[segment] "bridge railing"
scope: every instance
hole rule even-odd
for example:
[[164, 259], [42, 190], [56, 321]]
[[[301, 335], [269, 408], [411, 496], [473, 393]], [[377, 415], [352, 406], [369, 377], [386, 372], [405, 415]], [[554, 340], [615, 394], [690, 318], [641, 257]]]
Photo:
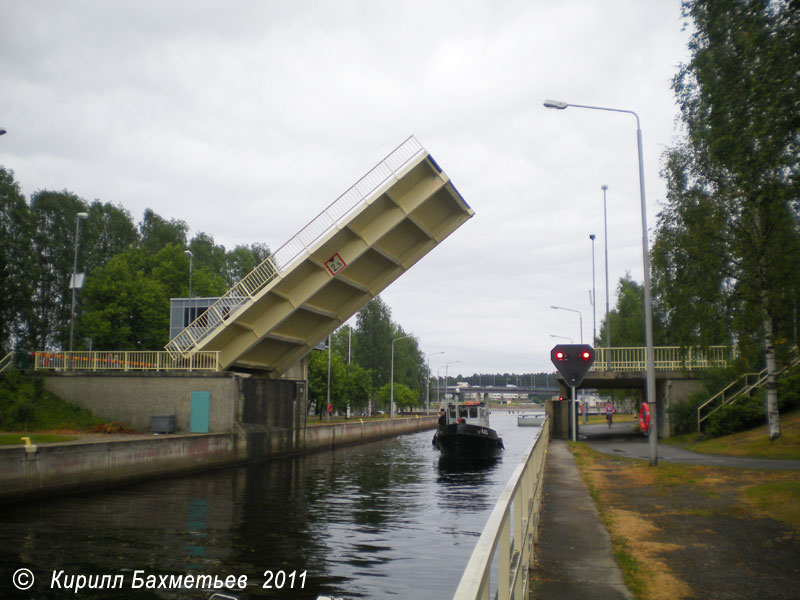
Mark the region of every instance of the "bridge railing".
[[[697, 370], [727, 366], [731, 357], [730, 347], [725, 346], [693, 347], [668, 346], [654, 348], [654, 366], [656, 370], [664, 371]], [[646, 347], [619, 347], [617, 348], [595, 348], [595, 361], [590, 371], [613, 371], [617, 372], [646, 370]]]
[[487, 600], [491, 597], [500, 600], [528, 598], [529, 569], [534, 560], [534, 544], [537, 537], [546, 451], [549, 440], [550, 419], [545, 419], [539, 436], [523, 457], [503, 491], [482, 532], [455, 593], [454, 600]]
[[46, 352], [35, 352], [34, 370], [87, 371], [220, 371], [219, 351], [204, 351], [195, 353], [188, 357], [175, 357], [164, 351], [150, 351]]
[[233, 312], [250, 302], [252, 298], [280, 274], [286, 271], [305, 252], [356, 208], [368, 200], [414, 158], [424, 151], [424, 147], [412, 135], [311, 221], [287, 242], [263, 261], [193, 322], [167, 344], [166, 350], [176, 357], [190, 352], [197, 344], [223, 324]]

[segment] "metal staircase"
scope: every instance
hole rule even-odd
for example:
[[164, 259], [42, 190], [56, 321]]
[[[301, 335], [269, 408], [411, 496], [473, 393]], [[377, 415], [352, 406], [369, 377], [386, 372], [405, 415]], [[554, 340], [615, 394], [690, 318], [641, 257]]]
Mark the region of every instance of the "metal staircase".
[[286, 243], [252, 271], [186, 328], [169, 342], [165, 349], [175, 357], [187, 357], [200, 350], [219, 351], [221, 369], [235, 367], [264, 370], [276, 377], [290, 368], [310, 350], [471, 217], [474, 213], [433, 158], [412, 135]]
[[[702, 423], [715, 412], [724, 406], [730, 405], [743, 397], [749, 397], [754, 390], [762, 388], [767, 383], [767, 368], [757, 373], [745, 373], [732, 382], [705, 402], [697, 407], [697, 432], [701, 433]], [[800, 354], [796, 354], [794, 359], [788, 364], [778, 371], [777, 375], [779, 376], [800, 365]], [[703, 409], [716, 403], [717, 405], [703, 413]]]

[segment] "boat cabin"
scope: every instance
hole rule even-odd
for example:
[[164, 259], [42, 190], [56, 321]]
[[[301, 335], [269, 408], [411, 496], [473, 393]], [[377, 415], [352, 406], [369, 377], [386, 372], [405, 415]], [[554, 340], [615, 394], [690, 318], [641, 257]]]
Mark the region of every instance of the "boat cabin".
[[488, 409], [485, 402], [477, 401], [469, 401], [457, 404], [449, 403], [447, 409], [447, 423], [452, 424], [456, 423], [463, 418], [467, 424], [484, 427], [488, 427], [489, 418], [488, 415]]

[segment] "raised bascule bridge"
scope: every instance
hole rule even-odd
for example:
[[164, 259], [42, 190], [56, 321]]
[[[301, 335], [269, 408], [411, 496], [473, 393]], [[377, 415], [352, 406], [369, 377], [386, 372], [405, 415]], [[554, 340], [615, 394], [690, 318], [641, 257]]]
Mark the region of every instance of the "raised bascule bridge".
[[412, 135], [324, 210], [298, 233], [265, 260], [170, 341], [165, 348], [175, 362], [191, 361], [193, 356], [211, 351], [218, 353], [218, 368], [266, 371], [271, 377], [280, 377], [326, 337], [475, 214], [434, 159]]

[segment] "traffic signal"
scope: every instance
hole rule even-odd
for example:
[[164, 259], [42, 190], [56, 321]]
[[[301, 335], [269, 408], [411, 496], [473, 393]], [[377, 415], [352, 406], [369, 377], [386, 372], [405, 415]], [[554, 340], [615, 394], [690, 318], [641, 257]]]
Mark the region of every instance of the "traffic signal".
[[595, 351], [590, 345], [582, 344], [561, 344], [555, 346], [551, 351], [551, 360], [563, 377], [568, 385], [572, 387], [578, 387], [593, 364], [595, 359]]

